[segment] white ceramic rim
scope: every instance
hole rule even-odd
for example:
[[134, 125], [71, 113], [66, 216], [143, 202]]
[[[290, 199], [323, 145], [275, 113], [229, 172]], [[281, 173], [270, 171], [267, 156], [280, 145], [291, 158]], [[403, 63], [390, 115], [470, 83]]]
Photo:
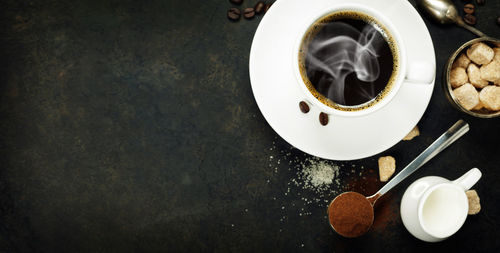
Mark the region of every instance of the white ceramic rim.
[[453, 229], [450, 229], [451, 233], [442, 235], [437, 235], [431, 232], [426, 226], [423, 222], [423, 207], [425, 202], [431, 193], [433, 193], [437, 188], [442, 187], [449, 187], [454, 189], [457, 191], [462, 193], [462, 199], [467, 207], [468, 207], [468, 200], [466, 195], [463, 189], [456, 185], [455, 184], [446, 182], [447, 183], [441, 183], [435, 185], [426, 190], [426, 191], [419, 201], [418, 208], [418, 215], [419, 223], [424, 231], [431, 236], [437, 238], [442, 239], [447, 238], [456, 233], [462, 226], [464, 224], [468, 214], [468, 208], [466, 208], [460, 218], [461, 220], [453, 226]]
[[[352, 3], [347, 4], [340, 4], [322, 11], [312, 16], [301, 28], [292, 50], [292, 68], [298, 84], [305, 95], [307, 101], [317, 106], [323, 111], [330, 115], [344, 116], [349, 117], [357, 117], [366, 115], [374, 112], [385, 106], [392, 100], [399, 90], [405, 79], [407, 63], [406, 49], [402, 39], [399, 33], [392, 23], [388, 21], [384, 15], [377, 11], [369, 7], [360, 4]], [[394, 85], [389, 93], [382, 100], [367, 108], [362, 110], [352, 111], [344, 111], [333, 108], [326, 105], [313, 96], [304, 83], [304, 82], [300, 73], [298, 61], [298, 53], [304, 36], [311, 25], [321, 18], [331, 13], [341, 11], [349, 11], [359, 11], [372, 17], [382, 24], [386, 28], [387, 28], [390, 34], [395, 39], [398, 54], [399, 64], [399, 71], [395, 80]]]

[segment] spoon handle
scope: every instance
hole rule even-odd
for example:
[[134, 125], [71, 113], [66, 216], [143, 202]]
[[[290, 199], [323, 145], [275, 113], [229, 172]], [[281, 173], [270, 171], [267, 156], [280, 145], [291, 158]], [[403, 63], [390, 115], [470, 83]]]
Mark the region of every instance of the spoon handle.
[[462, 136], [469, 130], [469, 125], [465, 122], [463, 120], [459, 120], [449, 129], [436, 140], [426, 149], [417, 157], [400, 172], [391, 180], [386, 184], [375, 194], [373, 196], [379, 197], [387, 192], [423, 165], [428, 161]]
[[485, 37], [488, 35], [486, 35], [482, 32], [475, 28], [471, 26], [466, 24], [463, 20], [459, 18], [457, 19], [456, 20], [456, 24], [468, 30], [476, 35], [480, 37]]

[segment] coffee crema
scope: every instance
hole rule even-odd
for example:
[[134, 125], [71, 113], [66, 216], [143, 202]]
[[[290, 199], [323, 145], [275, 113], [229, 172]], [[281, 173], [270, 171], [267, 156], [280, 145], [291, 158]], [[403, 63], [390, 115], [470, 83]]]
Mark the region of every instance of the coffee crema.
[[387, 28], [374, 18], [366, 14], [357, 11], [346, 10], [330, 13], [320, 18], [309, 27], [302, 39], [299, 51], [299, 71], [304, 82], [311, 94], [324, 104], [335, 109], [346, 111], [358, 111], [371, 107], [384, 98], [391, 91], [395, 84], [399, 69], [399, 57], [398, 50], [395, 40], [389, 32]]

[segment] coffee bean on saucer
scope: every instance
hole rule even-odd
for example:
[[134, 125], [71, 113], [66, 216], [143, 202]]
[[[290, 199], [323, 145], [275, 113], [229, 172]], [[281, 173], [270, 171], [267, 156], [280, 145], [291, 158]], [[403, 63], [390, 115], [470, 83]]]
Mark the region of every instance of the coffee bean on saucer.
[[470, 25], [475, 25], [476, 23], [476, 17], [474, 15], [470, 14], [466, 14], [463, 18], [464, 22]]
[[308, 113], [310, 110], [309, 106], [308, 105], [305, 101], [301, 101], [299, 104], [299, 106], [300, 110], [304, 113]]
[[267, 12], [272, 5], [272, 3], [268, 4], [266, 4], [265, 8], [265, 12]]
[[256, 13], [258, 14], [262, 13], [265, 9], [266, 5], [264, 2], [260, 1], [254, 6], [254, 8]]
[[329, 122], [329, 118], [327, 114], [322, 112], [321, 112], [319, 116], [319, 120], [321, 124], [321, 125], [326, 126], [328, 123]]
[[485, 4], [485, 0], [476, 0], [477, 4], [480, 5], [484, 5]]
[[230, 2], [234, 4], [239, 5], [244, 1], [242, 0], [229, 0]]
[[230, 8], [227, 13], [228, 20], [229, 18], [231, 21], [235, 21], [239, 20], [241, 15], [241, 11], [237, 8]]
[[464, 11], [466, 14], [470, 14], [474, 13], [475, 9], [475, 6], [472, 4], [465, 4], [464, 7]]
[[246, 19], [251, 19], [255, 16], [255, 12], [254, 8], [247, 8], [245, 9], [244, 10], [244, 14], [243, 14]]

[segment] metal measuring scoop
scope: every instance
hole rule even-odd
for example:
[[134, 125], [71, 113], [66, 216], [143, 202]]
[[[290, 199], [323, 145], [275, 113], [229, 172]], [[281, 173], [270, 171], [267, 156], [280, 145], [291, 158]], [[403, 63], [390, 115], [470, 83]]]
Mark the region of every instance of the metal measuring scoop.
[[458, 14], [457, 10], [453, 3], [449, 0], [417, 0], [417, 5], [436, 21], [442, 24], [449, 24], [454, 23], [464, 28], [481, 37], [485, 37], [486, 35], [477, 29], [473, 27], [466, 24]]
[[[342, 236], [351, 238], [360, 236], [367, 232], [373, 224], [374, 216], [374, 211], [373, 207], [376, 201], [383, 195], [431, 159], [466, 133], [469, 131], [469, 125], [462, 120], [459, 120], [436, 140], [391, 180], [381, 188], [378, 192], [371, 196], [366, 197], [359, 193], [355, 192], [346, 192], [339, 195], [331, 202], [328, 209], [328, 213], [330, 224], [335, 231]], [[356, 210], [352, 209], [356, 206]]]

